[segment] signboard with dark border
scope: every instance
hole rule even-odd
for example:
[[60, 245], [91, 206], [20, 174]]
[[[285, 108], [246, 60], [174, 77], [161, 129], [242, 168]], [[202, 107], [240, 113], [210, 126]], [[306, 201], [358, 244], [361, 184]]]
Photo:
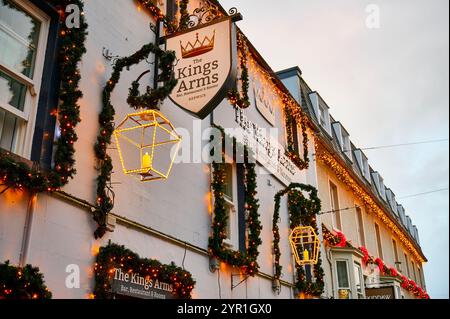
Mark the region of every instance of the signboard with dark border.
[[158, 299], [162, 300], [171, 299], [175, 299], [173, 292], [173, 285], [153, 279], [144, 277], [139, 274], [131, 272], [127, 272], [117, 267], [114, 271], [114, 275], [111, 280], [111, 286], [112, 292], [118, 295], [139, 299]]
[[366, 289], [366, 299], [389, 300], [394, 300], [395, 298], [395, 288], [393, 287], [384, 287], [382, 288], [378, 288]]

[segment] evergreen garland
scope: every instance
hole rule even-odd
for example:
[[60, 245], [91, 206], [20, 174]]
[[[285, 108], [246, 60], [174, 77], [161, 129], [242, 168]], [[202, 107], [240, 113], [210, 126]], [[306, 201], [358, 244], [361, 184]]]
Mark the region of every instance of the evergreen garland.
[[[286, 121], [287, 143], [287, 147], [286, 154], [300, 170], [307, 169], [309, 166], [309, 149], [308, 145], [307, 124], [307, 119], [303, 112], [298, 116], [294, 117], [287, 108], [286, 110]], [[295, 140], [294, 133], [292, 129], [293, 125], [299, 124], [293, 119], [300, 118], [301, 122], [302, 133], [303, 141], [303, 159], [297, 153], [294, 146], [295, 144]]]
[[180, 0], [179, 6], [180, 8], [180, 12], [181, 18], [179, 23], [175, 20], [171, 20], [159, 9], [155, 0], [138, 0], [138, 2], [150, 12], [155, 19], [159, 19], [163, 24], [166, 29], [166, 33], [173, 33], [187, 28], [190, 20], [188, 9], [189, 0]]
[[21, 300], [30, 299], [51, 299], [52, 295], [44, 283], [44, 276], [40, 273], [38, 268], [28, 265], [23, 268], [10, 265], [9, 260], [4, 263], [0, 264], [0, 299], [10, 299], [14, 300], [23, 299]]
[[[317, 189], [309, 185], [299, 184], [295, 183], [275, 195], [275, 210], [273, 220], [273, 232], [274, 236], [273, 247], [273, 251], [275, 259], [275, 280], [280, 280], [282, 273], [282, 267], [280, 263], [281, 255], [279, 226], [280, 216], [281, 198], [288, 194], [288, 208], [290, 220], [290, 228], [293, 230], [301, 225], [313, 227], [317, 235], [319, 232], [316, 217], [321, 209], [321, 202], [319, 198]], [[296, 287], [298, 291], [307, 295], [320, 297], [324, 290], [324, 271], [322, 267], [322, 260], [319, 253], [318, 265], [314, 265], [314, 272], [315, 282], [307, 282], [306, 275], [304, 267], [296, 265], [297, 275], [297, 280]], [[302, 192], [309, 192], [309, 200], [304, 196]]]
[[95, 147], [95, 154], [99, 164], [98, 169], [99, 175], [97, 179], [97, 209], [94, 213], [94, 219], [99, 226], [95, 233], [95, 237], [99, 238], [103, 237], [107, 230], [106, 223], [107, 214], [114, 208], [113, 199], [107, 194], [111, 191], [108, 185], [111, 181], [111, 176], [113, 169], [112, 158], [107, 154], [107, 149], [111, 142], [115, 126], [114, 124], [115, 110], [111, 100], [111, 95], [119, 81], [122, 73], [124, 69], [137, 64], [144, 60], [152, 53], [157, 54], [159, 58], [159, 68], [161, 72], [158, 76], [158, 82], [163, 82], [164, 86], [153, 89], [147, 86], [147, 93], [139, 97], [139, 85], [138, 81], [133, 82], [128, 99], [131, 107], [135, 108], [158, 109], [158, 103], [166, 98], [171, 92], [177, 83], [173, 73], [173, 64], [176, 59], [175, 52], [162, 50], [158, 45], [151, 43], [144, 46], [138, 51], [131, 56], [119, 59], [114, 66], [113, 72], [103, 91], [103, 107], [99, 117], [100, 130]]
[[239, 32], [237, 41], [238, 47], [238, 53], [240, 61], [241, 76], [240, 79], [242, 90], [242, 94], [236, 89], [232, 89], [228, 94], [228, 98], [232, 106], [237, 107], [244, 109], [248, 108], [251, 104], [249, 96], [249, 73], [247, 63], [247, 47], [246, 47], [244, 35]]
[[60, 41], [58, 56], [58, 67], [60, 74], [59, 106], [57, 112], [61, 134], [56, 143], [56, 148], [54, 158], [54, 170], [50, 172], [43, 172], [37, 167], [31, 167], [9, 152], [0, 151], [0, 184], [4, 187], [0, 194], [9, 189], [22, 191], [26, 189], [33, 193], [57, 191], [68, 183], [71, 178], [76, 174], [74, 154], [75, 153], [74, 144], [78, 139], [75, 129], [81, 120], [78, 102], [83, 93], [79, 90], [80, 75], [78, 64], [86, 51], [85, 44], [87, 33], [87, 25], [84, 14], [80, 15], [80, 28], [67, 28], [65, 21], [65, 7], [70, 4], [75, 4], [80, 8], [80, 12], [83, 12], [84, 3], [80, 0], [47, 0], [50, 4], [64, 9], [59, 10], [60, 14], [60, 31], [59, 35]]
[[[213, 176], [212, 187], [215, 201], [214, 204], [214, 216], [212, 226], [212, 234], [209, 240], [209, 251], [211, 255], [230, 265], [240, 267], [243, 273], [254, 277], [259, 271], [258, 259], [259, 253], [258, 248], [262, 244], [261, 235], [262, 227], [258, 210], [260, 206], [257, 197], [256, 164], [250, 163], [249, 158], [250, 154], [248, 148], [244, 145], [245, 192], [246, 228], [248, 231], [248, 245], [245, 253], [237, 251], [232, 251], [224, 247], [224, 240], [226, 239], [227, 217], [226, 201], [224, 197], [225, 193], [225, 180], [226, 182], [224, 157], [221, 163], [213, 162]], [[224, 130], [218, 127], [222, 132], [222, 139], [226, 138]], [[238, 147], [234, 138], [234, 147]], [[223, 140], [221, 145], [224, 145]]]
[[123, 269], [125, 271], [130, 271], [144, 277], [174, 285], [174, 289], [173, 293], [175, 297], [183, 299], [192, 299], [191, 293], [196, 283], [192, 277], [191, 273], [177, 266], [173, 262], [169, 265], [162, 265], [158, 260], [144, 259], [140, 258], [138, 255], [122, 246], [109, 243], [107, 247], [102, 247], [96, 259], [96, 263], [94, 268], [95, 274], [95, 279], [94, 298], [99, 299], [112, 299], [114, 295], [111, 290], [111, 281], [112, 271], [117, 268]]

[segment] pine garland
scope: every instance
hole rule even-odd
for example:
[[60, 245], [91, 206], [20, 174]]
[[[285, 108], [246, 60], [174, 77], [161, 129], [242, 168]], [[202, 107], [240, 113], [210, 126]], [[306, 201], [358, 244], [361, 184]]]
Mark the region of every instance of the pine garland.
[[[213, 176], [212, 187], [215, 201], [214, 204], [214, 216], [212, 226], [212, 234], [209, 240], [209, 251], [211, 255], [230, 265], [240, 267], [243, 273], [254, 277], [259, 271], [258, 259], [259, 253], [258, 249], [262, 242], [261, 237], [262, 225], [259, 219], [260, 217], [258, 210], [260, 206], [257, 197], [256, 164], [250, 163], [249, 158], [250, 154], [248, 148], [244, 145], [245, 162], [244, 166], [245, 174], [245, 192], [246, 228], [248, 231], [248, 246], [245, 253], [237, 251], [232, 251], [224, 247], [224, 241], [226, 238], [226, 232], [228, 215], [226, 208], [226, 202], [224, 197], [225, 191], [225, 167], [224, 160], [220, 163], [213, 162]], [[222, 132], [222, 139], [227, 138], [223, 129], [218, 127]], [[233, 144], [237, 147], [236, 139]], [[219, 145], [226, 145], [224, 143]]]
[[114, 205], [113, 200], [108, 194], [110, 191], [108, 185], [111, 181], [111, 177], [113, 169], [112, 158], [107, 154], [107, 149], [111, 142], [115, 126], [114, 124], [115, 110], [111, 100], [111, 95], [119, 81], [122, 73], [124, 69], [137, 64], [147, 58], [152, 53], [157, 54], [159, 58], [159, 68], [161, 72], [158, 76], [158, 82], [163, 82], [164, 85], [153, 90], [147, 86], [147, 93], [139, 97], [139, 85], [138, 81], [133, 82], [128, 99], [131, 107], [135, 108], [158, 109], [158, 103], [168, 97], [177, 83], [173, 73], [173, 64], [176, 59], [175, 52], [162, 50], [158, 45], [151, 43], [144, 46], [138, 51], [131, 56], [119, 59], [114, 66], [113, 72], [103, 91], [103, 107], [99, 119], [100, 128], [95, 147], [95, 154], [99, 164], [98, 169], [99, 175], [97, 179], [97, 209], [94, 214], [94, 219], [99, 226], [95, 233], [95, 237], [99, 238], [103, 237], [107, 230], [106, 223], [107, 214], [113, 209]]
[[44, 282], [44, 276], [40, 273], [39, 269], [30, 265], [25, 266], [24, 268], [12, 266], [8, 260], [4, 263], [0, 264], [0, 299], [7, 299], [16, 300], [20, 299], [24, 300], [29, 299], [52, 299], [52, 293], [49, 291]]
[[240, 61], [241, 76], [240, 78], [242, 94], [236, 89], [232, 89], [228, 94], [228, 99], [232, 106], [237, 107], [244, 109], [248, 108], [251, 104], [249, 94], [249, 72], [247, 64], [247, 58], [248, 50], [245, 43], [245, 38], [243, 34], [239, 32], [237, 42]]
[[[280, 263], [281, 255], [281, 251], [279, 246], [280, 242], [280, 234], [279, 229], [281, 198], [288, 195], [288, 208], [290, 220], [290, 228], [293, 230], [300, 225], [313, 227], [318, 235], [318, 230], [316, 217], [321, 209], [321, 202], [319, 198], [317, 189], [312, 186], [308, 185], [294, 183], [285, 189], [279, 192], [275, 197], [275, 208], [273, 220], [273, 235], [274, 233], [273, 250], [275, 261], [274, 267], [275, 272], [274, 279], [279, 280], [282, 275], [282, 267]], [[319, 253], [318, 265], [314, 265], [314, 272], [315, 282], [307, 282], [306, 277], [305, 268], [297, 265], [297, 279], [296, 288], [303, 294], [320, 297], [324, 290], [324, 271], [322, 267], [322, 260]], [[304, 196], [302, 192], [309, 192], [309, 200]]]
[[95, 280], [94, 299], [111, 299], [115, 296], [111, 291], [111, 270], [118, 268], [138, 274], [144, 277], [174, 285], [174, 289], [173, 293], [175, 297], [183, 299], [192, 299], [191, 294], [196, 283], [192, 277], [191, 273], [177, 266], [173, 263], [169, 265], [162, 265], [158, 260], [143, 259], [138, 255], [122, 246], [110, 243], [106, 247], [102, 247], [96, 259], [96, 263], [94, 268], [95, 274]]
[[[295, 117], [291, 114], [289, 109], [286, 109], [285, 111], [287, 139], [287, 147], [286, 154], [300, 170], [303, 170], [309, 168], [309, 151], [307, 129], [307, 120], [306, 116], [303, 112], [298, 116]], [[294, 133], [292, 129], [293, 125], [299, 124], [294, 120], [295, 118], [300, 119], [302, 131], [303, 143], [303, 159], [297, 153], [294, 146], [295, 144], [295, 140]]]
[[[58, 191], [70, 181], [76, 173], [74, 156], [75, 152], [74, 144], [78, 139], [75, 129], [80, 121], [80, 108], [78, 102], [82, 98], [82, 93], [79, 89], [79, 83], [81, 79], [78, 64], [86, 51], [85, 44], [87, 33], [87, 25], [84, 14], [80, 15], [80, 28], [73, 29], [66, 26], [64, 8], [60, 13], [60, 46], [58, 54], [58, 66], [61, 80], [60, 84], [59, 97], [60, 102], [57, 112], [61, 134], [56, 143], [56, 148], [54, 157], [55, 167], [51, 172], [42, 172], [39, 167], [31, 167], [9, 152], [0, 152], [0, 186], [4, 187], [0, 194], [9, 189], [21, 191], [26, 189], [34, 193]], [[80, 12], [83, 12], [84, 3], [80, 0], [46, 0], [52, 5], [63, 8], [70, 4], [75, 4], [80, 8]]]

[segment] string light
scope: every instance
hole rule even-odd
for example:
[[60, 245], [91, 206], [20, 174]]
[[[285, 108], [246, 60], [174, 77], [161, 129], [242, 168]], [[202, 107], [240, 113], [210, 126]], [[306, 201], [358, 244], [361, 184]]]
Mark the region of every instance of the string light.
[[369, 210], [369, 211], [374, 213], [376, 217], [384, 223], [393, 233], [397, 235], [400, 241], [413, 255], [416, 260], [420, 263], [424, 263], [425, 260], [408, 237], [404, 233], [389, 217], [387, 213], [381, 208], [376, 203], [369, 194], [360, 187], [357, 182], [353, 179], [349, 173], [324, 147], [320, 145], [316, 137], [315, 149], [316, 147], [316, 159], [331, 169], [341, 182], [349, 186], [355, 196], [361, 200]]

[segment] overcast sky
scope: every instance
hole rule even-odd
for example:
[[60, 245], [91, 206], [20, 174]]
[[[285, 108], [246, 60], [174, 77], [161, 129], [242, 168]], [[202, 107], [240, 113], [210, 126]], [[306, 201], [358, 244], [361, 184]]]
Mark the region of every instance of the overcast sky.
[[[250, 0], [221, 0], [225, 8], [236, 6], [245, 17], [239, 24], [251, 41], [275, 71], [298, 65], [302, 69], [304, 77], [313, 90], [317, 90], [330, 106], [333, 116], [347, 128], [354, 143], [360, 147], [369, 147], [449, 138], [449, 42], [449, 0], [290, 0], [272, 1]], [[381, 172], [387, 185], [400, 197], [449, 187], [449, 143], [411, 146], [366, 152], [373, 168]], [[445, 191], [440, 193], [400, 200], [419, 229], [423, 248], [429, 262], [425, 268], [428, 290], [432, 298], [449, 298], [449, 192]], [[366, 11], [368, 4], [378, 5], [380, 15], [379, 28], [368, 28], [366, 21], [369, 15]], [[376, 27], [376, 21], [369, 19], [370, 25]]]

